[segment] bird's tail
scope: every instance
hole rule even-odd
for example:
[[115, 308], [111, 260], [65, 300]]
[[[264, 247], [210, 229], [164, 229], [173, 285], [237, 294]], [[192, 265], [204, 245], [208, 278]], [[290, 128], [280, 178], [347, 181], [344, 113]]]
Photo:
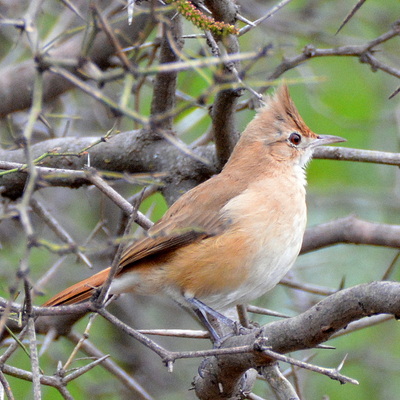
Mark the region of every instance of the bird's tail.
[[67, 305], [75, 304], [87, 300], [95, 293], [96, 289], [103, 285], [109, 273], [110, 268], [107, 268], [90, 277], [71, 286], [62, 291], [43, 304], [44, 307]]

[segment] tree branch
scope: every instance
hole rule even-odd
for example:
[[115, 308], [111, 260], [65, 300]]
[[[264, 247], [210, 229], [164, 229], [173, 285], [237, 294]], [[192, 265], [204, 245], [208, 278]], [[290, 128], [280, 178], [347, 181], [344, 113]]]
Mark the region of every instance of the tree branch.
[[255, 330], [246, 335], [230, 337], [222, 345], [221, 349], [234, 348], [253, 345], [253, 352], [245, 354], [220, 355], [207, 358], [203, 363], [200, 372], [194, 382], [196, 393], [201, 400], [210, 399], [217, 400], [239, 398], [240, 389], [246, 382], [246, 370], [271, 363], [271, 352], [268, 356], [262, 353], [262, 348], [266, 346], [274, 352], [281, 354], [309, 348], [313, 348], [329, 339], [332, 335], [352, 322], [371, 315], [386, 314], [400, 315], [400, 283], [390, 282], [375, 282], [368, 284], [364, 284], [340, 291], [326, 298], [305, 312], [295, 317], [273, 322], [264, 326], [261, 331]]
[[349, 216], [344, 218], [339, 219], [307, 229], [303, 241], [301, 253], [305, 253], [336, 244], [342, 243], [359, 244], [383, 246], [396, 248], [400, 248], [400, 225], [379, 224], [361, 220], [353, 216]]
[[[235, 117], [237, 101], [243, 91], [239, 89], [230, 88], [218, 91], [213, 105], [211, 110], [212, 124], [212, 130], [214, 138], [219, 168], [222, 168], [227, 161], [239, 137], [238, 133], [235, 127]], [[237, 7], [234, 2], [227, 0], [208, 0], [204, 3], [212, 12], [214, 19], [225, 22], [229, 24], [234, 24], [236, 19]], [[228, 35], [223, 37], [208, 35], [208, 43], [212, 50], [214, 56], [220, 57], [221, 55], [238, 53], [240, 49], [238, 39], [235, 35]], [[221, 71], [219, 71], [215, 77], [217, 84], [227, 84], [240, 82], [239, 72], [240, 68], [239, 62], [225, 62]], [[221, 51], [214, 40], [220, 42], [221, 47]]]
[[[40, 176], [37, 182], [36, 189], [50, 185], [55, 186], [67, 186], [75, 188], [88, 183], [82, 171], [76, 174], [69, 174], [61, 169], [65, 167], [69, 170], [83, 170], [89, 159], [91, 167], [101, 171], [114, 171], [123, 173], [148, 172], [165, 172], [169, 179], [173, 178], [175, 183], [185, 181], [187, 188], [195, 186], [217, 172], [215, 159], [212, 147], [203, 146], [193, 150], [194, 154], [209, 161], [209, 166], [192, 157], [182, 153], [180, 149], [162, 140], [149, 140], [145, 132], [130, 131], [119, 134], [103, 141], [96, 138], [76, 138], [72, 137], [53, 139], [36, 144], [31, 147], [32, 156], [35, 160], [48, 153], [49, 155], [40, 162], [41, 167], [37, 167]], [[27, 176], [27, 170], [0, 176], [0, 185], [3, 196], [15, 199], [22, 194]], [[22, 164], [25, 162], [23, 149], [11, 151], [0, 150], [0, 160], [15, 162]], [[168, 202], [174, 202], [180, 193], [171, 191], [166, 198]], [[7, 169], [14, 166], [0, 162], [0, 169]]]
[[[177, 71], [170, 71], [168, 72], [162, 72], [158, 73], [155, 79], [151, 108], [151, 121], [155, 129], [159, 124], [163, 130], [169, 131], [173, 131], [173, 119], [171, 112], [175, 108], [176, 100], [176, 93]], [[166, 20], [162, 25], [163, 29], [159, 60], [160, 65], [179, 61], [179, 57], [183, 44], [181, 37], [182, 33], [181, 21], [175, 10], [173, 10], [166, 14]]]
[[335, 48], [325, 49], [318, 49], [311, 45], [306, 46], [301, 54], [290, 59], [286, 59], [280, 63], [272, 73], [268, 76], [267, 80], [273, 80], [278, 78], [285, 72], [296, 67], [297, 66], [312, 58], [336, 56], [348, 56], [359, 57], [360, 61], [364, 63], [368, 63], [372, 67], [374, 71], [380, 69], [400, 79], [400, 70], [386, 66], [381, 62], [374, 62], [378, 60], [373, 56], [373, 48], [397, 36], [400, 31], [400, 21], [396, 21], [390, 30], [376, 38], [362, 45], [355, 45], [343, 46]]
[[[0, 118], [13, 112], [25, 109], [31, 106], [32, 88], [37, 67], [35, 60], [30, 60], [23, 63], [4, 68], [0, 73]], [[150, 14], [143, 12], [135, 15], [134, 22], [130, 25], [123, 19], [113, 25], [114, 32], [117, 32], [123, 46], [127, 46], [144, 39], [144, 33], [149, 33], [155, 23]], [[104, 69], [110, 66], [110, 57], [117, 51], [104, 32], [100, 32], [96, 37], [88, 54], [90, 60], [100, 68]], [[81, 65], [79, 61], [81, 53], [83, 34], [80, 34], [67, 41], [56, 48], [48, 52], [52, 59], [61, 59], [74, 61], [74, 65], [70, 68], [71, 72]], [[44, 84], [43, 101], [48, 102], [75, 86], [68, 81], [48, 72], [44, 72], [43, 78]]]

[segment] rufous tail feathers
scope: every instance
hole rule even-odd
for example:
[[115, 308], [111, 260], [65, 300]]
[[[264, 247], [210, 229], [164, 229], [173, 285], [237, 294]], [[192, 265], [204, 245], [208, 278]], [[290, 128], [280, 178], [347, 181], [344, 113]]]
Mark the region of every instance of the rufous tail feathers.
[[45, 307], [75, 304], [86, 300], [90, 298], [94, 293], [97, 288], [103, 285], [109, 273], [110, 268], [107, 268], [92, 276], [67, 288], [59, 293], [43, 304]]

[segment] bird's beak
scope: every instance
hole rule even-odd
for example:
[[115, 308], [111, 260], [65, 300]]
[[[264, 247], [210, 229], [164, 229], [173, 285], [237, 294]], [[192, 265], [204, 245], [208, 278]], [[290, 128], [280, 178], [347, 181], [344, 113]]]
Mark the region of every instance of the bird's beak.
[[314, 142], [313, 143], [313, 147], [329, 144], [341, 142], [346, 142], [346, 139], [343, 138], [338, 136], [328, 135], [318, 135]]

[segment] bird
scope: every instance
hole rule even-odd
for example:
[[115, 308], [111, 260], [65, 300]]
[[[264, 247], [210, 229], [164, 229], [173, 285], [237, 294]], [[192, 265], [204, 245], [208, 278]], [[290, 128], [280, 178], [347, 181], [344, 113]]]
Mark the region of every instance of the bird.
[[[127, 246], [120, 259], [118, 271], [109, 289], [109, 295], [131, 292], [143, 295], [164, 294], [186, 308], [195, 312], [208, 329], [212, 329], [207, 323], [207, 314], [219, 317], [228, 309], [239, 304], [246, 304], [271, 290], [286, 274], [293, 265], [300, 251], [307, 221], [306, 194], [306, 168], [316, 147], [323, 145], [346, 141], [343, 137], [328, 135], [319, 135], [310, 130], [301, 117], [289, 93], [287, 85], [281, 85], [274, 94], [266, 97], [263, 105], [243, 132], [230, 157], [221, 172], [182, 195], [169, 209], [162, 218], [149, 229], [145, 237]], [[42, 306], [54, 306], [76, 304], [90, 299], [106, 281], [110, 267], [58, 293]]]

